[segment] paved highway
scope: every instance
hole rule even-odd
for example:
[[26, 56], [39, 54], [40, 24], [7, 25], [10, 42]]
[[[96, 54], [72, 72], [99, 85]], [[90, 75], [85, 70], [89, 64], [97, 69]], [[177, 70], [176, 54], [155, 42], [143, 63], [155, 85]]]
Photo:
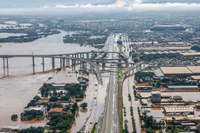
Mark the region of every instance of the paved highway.
[[[109, 83], [107, 89], [107, 93], [105, 106], [103, 115], [102, 124], [100, 128], [100, 132], [103, 133], [118, 133], [119, 131], [119, 126], [118, 128], [119, 123], [118, 119], [118, 83], [117, 79], [118, 73], [118, 68], [116, 64], [111, 64], [110, 67], [110, 76]], [[110, 35], [106, 43], [110, 45], [106, 45], [109, 52], [114, 52], [118, 51], [117, 44], [117, 40], [119, 39], [120, 35]], [[117, 54], [112, 53], [111, 53], [109, 58], [114, 59], [120, 58], [116, 55]]]

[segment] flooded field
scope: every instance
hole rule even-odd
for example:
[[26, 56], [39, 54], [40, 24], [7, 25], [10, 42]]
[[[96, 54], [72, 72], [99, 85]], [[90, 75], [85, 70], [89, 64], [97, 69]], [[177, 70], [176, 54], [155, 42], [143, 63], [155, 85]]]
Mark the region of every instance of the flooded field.
[[[0, 79], [0, 108], [1, 106], [0, 115], [0, 127], [10, 125], [19, 125], [19, 122], [12, 122], [10, 118], [12, 114], [19, 114], [31, 99], [37, 94], [39, 89], [43, 83], [47, 81], [48, 77], [54, 77], [56, 73], [39, 74], [31, 75], [32, 71], [31, 65], [32, 65], [31, 59], [25, 58], [15, 58], [9, 59], [10, 69], [10, 77]], [[66, 32], [62, 32], [61, 34], [48, 36], [47, 38], [43, 38], [33, 42], [29, 43], [22, 43], [18, 44], [12, 43], [6, 43], [0, 44], [3, 47], [0, 47], [0, 54], [56, 54], [69, 53], [86, 51], [95, 50], [90, 47], [80, 47], [79, 45], [71, 44], [63, 44], [63, 36], [67, 34]], [[36, 72], [42, 70], [41, 59], [36, 59]], [[0, 58], [0, 77], [4, 76], [3, 75], [2, 61]], [[49, 69], [51, 65], [50, 61], [45, 60], [46, 65], [45, 69]], [[52, 83], [55, 79], [55, 82], [60, 81], [62, 76], [60, 78], [58, 74], [58, 78], [52, 79]], [[59, 64], [56, 65], [59, 66]], [[43, 124], [45, 123], [40, 123]]]

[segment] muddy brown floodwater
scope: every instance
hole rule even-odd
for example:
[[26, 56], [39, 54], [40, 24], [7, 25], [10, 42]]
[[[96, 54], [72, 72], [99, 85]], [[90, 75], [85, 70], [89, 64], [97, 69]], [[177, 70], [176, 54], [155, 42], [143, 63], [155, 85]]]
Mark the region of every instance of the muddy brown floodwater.
[[[32, 70], [31, 63], [31, 59], [15, 58], [9, 59], [10, 69], [10, 77], [0, 79], [0, 109], [1, 107], [0, 114], [0, 127], [11, 125], [25, 125], [18, 122], [12, 122], [10, 118], [12, 114], [20, 114], [23, 110], [23, 109], [32, 98], [37, 94], [40, 87], [43, 83], [47, 81], [48, 77], [52, 77], [56, 75], [53, 73], [31, 75]], [[18, 44], [14, 43], [6, 43], [0, 44], [3, 47], [0, 47], [0, 54], [58, 54], [78, 52], [90, 51], [95, 49], [91, 47], [80, 47], [79, 45], [71, 44], [63, 44], [63, 36], [69, 33], [63, 32], [60, 34], [48, 36], [47, 38], [42, 38], [30, 43], [22, 43]], [[41, 59], [36, 59], [36, 71], [42, 71]], [[0, 77], [3, 77], [2, 59], [0, 59]], [[46, 69], [50, 69], [51, 65], [50, 60], [45, 60], [46, 64]], [[58, 60], [56, 65], [59, 66]], [[44, 125], [44, 122], [42, 122], [41, 125]], [[29, 124], [26, 126], [30, 126]]]

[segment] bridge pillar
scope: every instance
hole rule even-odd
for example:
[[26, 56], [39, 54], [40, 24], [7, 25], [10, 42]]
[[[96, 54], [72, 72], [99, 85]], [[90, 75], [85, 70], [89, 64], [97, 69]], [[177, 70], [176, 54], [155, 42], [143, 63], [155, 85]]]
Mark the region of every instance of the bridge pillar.
[[103, 62], [102, 65], [102, 69], [104, 72], [106, 64]]
[[71, 68], [72, 66], [72, 71], [74, 71], [74, 62], [72, 58], [71, 62], [72, 62]]
[[62, 58], [60, 58], [60, 67], [62, 70]]
[[65, 66], [66, 61], [65, 63], [65, 58], [62, 58], [62, 62], [63, 64], [62, 65], [64, 66], [62, 66], [65, 71], [66, 68], [66, 64]]
[[32, 56], [32, 64], [33, 70], [33, 74], [35, 74], [35, 58], [36, 57]]
[[[70, 60], [68, 59], [66, 59], [66, 66], [69, 67], [70, 67]], [[67, 57], [69, 57], [68, 55]]]
[[82, 68], [82, 61], [79, 61], [79, 64], [81, 70]]
[[138, 64], [136, 67], [136, 72], [140, 71], [139, 70]]
[[55, 71], [55, 57], [52, 57], [52, 71]]
[[5, 58], [3, 58], [3, 72], [5, 77], [6, 75], [6, 71], [5, 68], [6, 70], [5, 63]]
[[89, 58], [89, 53], [86, 53], [86, 56], [88, 60]]
[[76, 60], [74, 60], [74, 71], [76, 71]]
[[125, 61], [126, 65], [127, 69], [129, 66], [129, 64], [127, 60]]
[[86, 71], [87, 67], [87, 62], [83, 62], [83, 69], [85, 69]]
[[42, 57], [42, 71], [45, 72], [45, 64], [44, 57]]
[[79, 58], [79, 54], [75, 54], [75, 58]]
[[85, 64], [84, 61], [79, 62], [81, 63], [81, 69], [84, 69], [85, 68]]
[[9, 76], [9, 62], [8, 58], [6, 58], [7, 66], [7, 76]]
[[72, 59], [72, 71], [75, 71], [76, 69], [76, 60]]

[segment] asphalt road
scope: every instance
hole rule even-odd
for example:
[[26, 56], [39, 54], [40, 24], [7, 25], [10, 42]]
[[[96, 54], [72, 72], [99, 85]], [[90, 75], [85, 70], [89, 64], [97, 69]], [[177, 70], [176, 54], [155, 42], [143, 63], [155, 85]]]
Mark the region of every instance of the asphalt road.
[[[107, 94], [105, 106], [103, 116], [102, 122], [102, 126], [100, 132], [103, 133], [118, 133], [119, 131], [119, 129], [118, 124], [119, 126], [118, 117], [118, 85], [117, 76], [118, 68], [116, 64], [111, 64], [110, 72], [110, 76], [109, 83], [107, 89]], [[108, 47], [108, 51], [113, 52], [117, 52], [117, 41], [120, 35], [115, 35], [117, 36], [111, 35], [108, 40], [108, 43], [111, 45], [107, 45]], [[114, 59], [118, 58], [116, 54], [109, 54], [110, 58]]]

